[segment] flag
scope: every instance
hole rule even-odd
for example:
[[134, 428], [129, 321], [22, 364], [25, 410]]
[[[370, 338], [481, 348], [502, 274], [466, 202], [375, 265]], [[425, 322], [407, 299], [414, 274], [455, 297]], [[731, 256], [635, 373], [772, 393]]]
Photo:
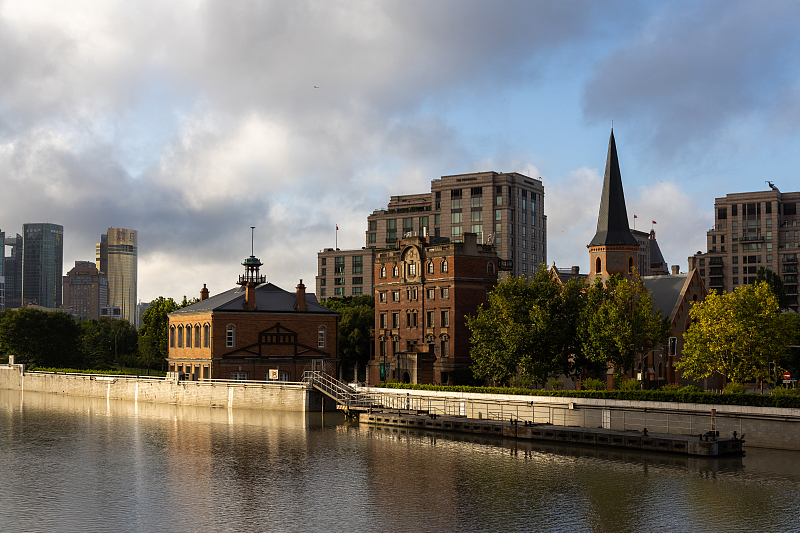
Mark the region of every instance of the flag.
[[635, 213], [633, 218], [635, 219], [638, 218], [638, 217]]
[[338, 231], [338, 223], [336, 226], [336, 231]]
[[656, 224], [657, 222], [656, 221], [652, 221], [652, 224]]

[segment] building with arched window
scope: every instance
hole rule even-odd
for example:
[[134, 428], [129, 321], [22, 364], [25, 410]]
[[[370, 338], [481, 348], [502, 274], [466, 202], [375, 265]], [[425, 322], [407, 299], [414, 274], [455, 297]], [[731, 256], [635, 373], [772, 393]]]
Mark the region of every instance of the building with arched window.
[[169, 371], [184, 373], [191, 380], [220, 379], [301, 381], [305, 370], [322, 370], [332, 375], [337, 375], [337, 349], [338, 313], [319, 304], [314, 294], [307, 294], [301, 279], [294, 293], [286, 291], [266, 281], [266, 277], [259, 274], [261, 262], [252, 255], [244, 263], [246, 273], [239, 278], [238, 287], [210, 297], [206, 287], [201, 292], [201, 301], [169, 314]]

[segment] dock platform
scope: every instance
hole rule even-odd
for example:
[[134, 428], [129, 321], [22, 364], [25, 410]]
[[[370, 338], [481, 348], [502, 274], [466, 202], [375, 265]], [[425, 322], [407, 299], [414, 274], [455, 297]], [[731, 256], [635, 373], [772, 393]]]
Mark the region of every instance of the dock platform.
[[745, 441], [735, 435], [731, 438], [720, 438], [717, 431], [710, 431], [703, 434], [687, 435], [675, 434], [655, 434], [644, 431], [626, 431], [609, 429], [550, 425], [511, 420], [489, 420], [458, 417], [432, 416], [419, 411], [392, 410], [382, 411], [362, 412], [359, 416], [359, 422], [367, 424], [485, 435], [520, 439], [647, 450], [709, 457], [743, 453], [743, 445]]

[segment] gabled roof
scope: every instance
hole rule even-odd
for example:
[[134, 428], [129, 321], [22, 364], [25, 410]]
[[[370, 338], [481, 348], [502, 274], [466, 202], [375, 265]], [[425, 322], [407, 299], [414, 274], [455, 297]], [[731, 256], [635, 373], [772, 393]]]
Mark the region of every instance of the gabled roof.
[[[698, 283], [702, 284], [696, 269], [694, 269], [687, 274], [648, 276], [642, 278], [645, 288], [652, 293], [652, 299], [653, 305], [661, 311], [663, 317], [667, 318], [672, 322], [682, 302], [685, 298], [689, 287], [693, 279], [697, 278]], [[703, 290], [703, 297], [705, 297], [705, 291]]]
[[588, 246], [617, 245], [625, 245], [638, 246], [638, 243], [630, 231], [615, 142], [612, 129], [610, 138], [599, 214], [596, 233]]
[[649, 240], [650, 252], [650, 260], [651, 268], [668, 268], [665, 260], [664, 259], [655, 237], [655, 232], [651, 231]]
[[[264, 283], [256, 286], [255, 291], [257, 312], [296, 312], [296, 294], [284, 290], [271, 283]], [[210, 297], [204, 300], [169, 314], [205, 311], [228, 312], [240, 312], [245, 311], [244, 307], [246, 288], [241, 286]], [[335, 313], [337, 312], [319, 304], [314, 293], [307, 293], [305, 297], [308, 313]]]
[[572, 278], [582, 282], [588, 277], [588, 274], [583, 274], [574, 271], [576, 267], [570, 268], [569, 270], [559, 269], [553, 261], [550, 271], [551, 276], [562, 284], [568, 283]]

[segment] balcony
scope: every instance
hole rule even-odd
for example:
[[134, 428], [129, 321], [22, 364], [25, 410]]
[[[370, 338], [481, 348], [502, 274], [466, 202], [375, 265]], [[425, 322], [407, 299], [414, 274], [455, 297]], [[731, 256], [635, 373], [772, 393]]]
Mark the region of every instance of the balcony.
[[785, 263], [796, 263], [798, 262], [796, 254], [788, 254], [783, 256], [782, 261]]
[[743, 235], [739, 238], [740, 242], [762, 242], [765, 240], [763, 236], [759, 234], [754, 236], [752, 235], [745, 236]]
[[712, 287], [723, 287], [724, 285], [723, 278], [721, 277], [713, 277], [715, 278], [710, 278], [709, 286]]
[[798, 268], [797, 264], [792, 264], [788, 265], [784, 265], [782, 271], [784, 273], [796, 273], [798, 272]]
[[711, 257], [713, 258], [709, 258], [709, 265], [723, 265], [723, 258], [721, 257]]

